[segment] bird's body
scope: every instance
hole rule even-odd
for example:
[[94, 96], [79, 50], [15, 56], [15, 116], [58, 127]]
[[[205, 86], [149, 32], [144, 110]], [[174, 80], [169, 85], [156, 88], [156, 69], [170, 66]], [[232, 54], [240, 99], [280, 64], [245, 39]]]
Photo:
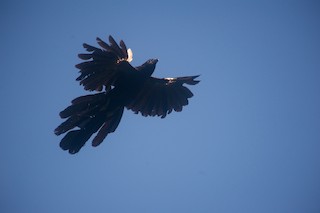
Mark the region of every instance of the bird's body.
[[108, 134], [115, 131], [120, 121], [125, 108], [130, 109], [136, 113], [140, 113], [145, 116], [160, 116], [163, 118], [173, 110], [177, 111], [181, 111], [183, 106], [188, 104], [188, 98], [192, 97], [191, 91], [187, 88], [183, 86], [184, 83], [193, 85], [198, 83], [199, 81], [194, 80], [197, 76], [174, 78], [165, 78], [161, 79], [151, 77], [157, 63], [158, 59], [150, 59], [140, 66], [135, 68], [128, 63], [132, 60], [132, 53], [130, 49], [127, 49], [123, 41], [120, 41], [120, 48], [111, 36], [109, 38], [110, 46], [97, 37], [97, 40], [102, 49], [85, 44], [84, 45], [89, 54], [79, 54], [80, 59], [87, 60], [75, 66], [80, 70], [80, 76], [76, 79], [83, 85], [86, 90], [95, 91], [104, 91], [95, 94], [78, 97], [72, 101], [72, 104], [60, 113], [60, 118], [69, 118], [55, 129], [55, 134], [59, 135], [68, 132], [60, 142], [60, 147], [72, 154], [77, 153], [90, 137], [98, 131], [91, 145], [96, 146], [100, 144]]

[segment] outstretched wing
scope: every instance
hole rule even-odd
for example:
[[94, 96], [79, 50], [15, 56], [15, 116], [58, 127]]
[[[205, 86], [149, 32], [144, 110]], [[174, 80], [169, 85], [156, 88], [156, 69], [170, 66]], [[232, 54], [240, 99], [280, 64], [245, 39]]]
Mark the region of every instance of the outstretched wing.
[[120, 46], [116, 43], [112, 36], [109, 36], [109, 40], [110, 44], [106, 43], [99, 38], [96, 39], [98, 43], [102, 49], [94, 47], [85, 43], [84, 42], [83, 47], [90, 53], [80, 54], [78, 55], [80, 59], [85, 60], [85, 62], [80, 63], [75, 66], [80, 70], [80, 76], [75, 80], [80, 81], [81, 86], [82, 84], [85, 90], [89, 90], [91, 91], [96, 90], [101, 91], [104, 87], [109, 88], [114, 85], [118, 78], [130, 71], [135, 70], [129, 63], [132, 59], [132, 51], [126, 47], [125, 43], [121, 39]]
[[162, 119], [168, 114], [170, 114], [173, 110], [178, 112], [182, 110], [183, 106], [188, 105], [188, 99], [193, 96], [192, 92], [186, 87], [182, 84], [194, 85], [200, 82], [194, 79], [200, 75], [196, 75], [198, 76], [193, 76], [173, 78], [162, 78], [162, 79], [150, 77], [146, 82], [141, 91], [135, 98], [133, 101], [126, 106], [129, 110], [130, 109], [136, 113], [140, 113], [144, 116], [161, 116]]

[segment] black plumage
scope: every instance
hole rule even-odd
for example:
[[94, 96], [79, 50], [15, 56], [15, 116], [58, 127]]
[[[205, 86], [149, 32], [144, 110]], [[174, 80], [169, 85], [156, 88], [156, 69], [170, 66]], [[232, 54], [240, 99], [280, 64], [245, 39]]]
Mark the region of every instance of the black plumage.
[[151, 76], [158, 61], [157, 59], [150, 59], [140, 66], [134, 67], [129, 63], [132, 59], [132, 52], [126, 46], [122, 39], [118, 45], [113, 38], [109, 35], [109, 45], [97, 37], [97, 41], [101, 48], [97, 48], [87, 44], [82, 44], [88, 53], [78, 55], [84, 62], [75, 65], [79, 69], [80, 76], [76, 79], [83, 86], [85, 90], [94, 91], [98, 91], [98, 93], [82, 96], [77, 98], [72, 101], [70, 106], [60, 112], [60, 117], [66, 120], [54, 130], [56, 135], [67, 133], [60, 142], [60, 146], [63, 150], [67, 150], [72, 154], [77, 153], [86, 142], [94, 133], [98, 132], [92, 142], [93, 147], [99, 145], [105, 138], [110, 133], [114, 132], [118, 126], [125, 108], [129, 109], [138, 114], [139, 112], [144, 116], [159, 116], [163, 118], [174, 110], [178, 112], [182, 110], [183, 106], [188, 105], [188, 99], [192, 97], [192, 92], [183, 84], [194, 85], [200, 82], [196, 79], [199, 75], [193, 76], [170, 78], [155, 78]]

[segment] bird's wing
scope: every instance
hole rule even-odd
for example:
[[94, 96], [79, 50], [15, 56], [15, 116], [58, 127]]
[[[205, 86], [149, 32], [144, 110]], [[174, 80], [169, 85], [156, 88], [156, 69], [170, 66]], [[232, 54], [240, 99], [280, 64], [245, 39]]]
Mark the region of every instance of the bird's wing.
[[193, 93], [186, 87], [182, 84], [194, 85], [200, 82], [194, 79], [200, 75], [192, 76], [172, 78], [162, 78], [162, 79], [150, 77], [146, 82], [141, 91], [135, 98], [131, 103], [129, 103], [126, 107], [136, 113], [140, 113], [144, 116], [161, 116], [162, 119], [168, 114], [170, 114], [173, 110], [178, 112], [181, 111], [183, 106], [188, 105], [188, 99], [192, 97]]
[[110, 44], [106, 43], [99, 38], [96, 39], [101, 48], [97, 48], [85, 43], [84, 42], [83, 46], [89, 53], [79, 54], [79, 58], [85, 61], [76, 65], [79, 70], [80, 76], [75, 80], [80, 81], [81, 86], [82, 84], [85, 90], [89, 90], [91, 91], [96, 90], [101, 91], [104, 87], [109, 88], [114, 85], [117, 79], [128, 72], [135, 70], [129, 63], [132, 59], [132, 53], [131, 49], [127, 49], [125, 44], [121, 39], [120, 46], [116, 43], [112, 36], [109, 36], [109, 40]]

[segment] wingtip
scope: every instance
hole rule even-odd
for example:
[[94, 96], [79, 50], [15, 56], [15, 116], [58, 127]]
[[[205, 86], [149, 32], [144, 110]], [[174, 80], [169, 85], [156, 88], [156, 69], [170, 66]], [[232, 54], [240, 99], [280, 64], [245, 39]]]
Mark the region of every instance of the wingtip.
[[195, 79], [201, 76], [200, 74], [198, 75], [193, 76], [192, 75], [193, 79]]
[[109, 40], [110, 44], [117, 44], [114, 38], [110, 35], [109, 36]]
[[[196, 75], [194, 79], [198, 78], [199, 77], [201, 76], [199, 75], [197, 75], [197, 77]], [[199, 83], [201, 81], [199, 80], [195, 80], [195, 82]]]
[[196, 76], [192, 76], [186, 77], [186, 81], [184, 83], [191, 85], [195, 85], [199, 83], [201, 81], [199, 80], [194, 80], [200, 76], [201, 75], [194, 75]]
[[197, 76], [192, 76], [193, 84], [194, 85], [198, 84], [200, 81], [201, 80], [194, 80], [200, 76], [201, 75], [195, 75]]

